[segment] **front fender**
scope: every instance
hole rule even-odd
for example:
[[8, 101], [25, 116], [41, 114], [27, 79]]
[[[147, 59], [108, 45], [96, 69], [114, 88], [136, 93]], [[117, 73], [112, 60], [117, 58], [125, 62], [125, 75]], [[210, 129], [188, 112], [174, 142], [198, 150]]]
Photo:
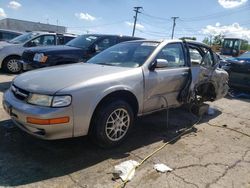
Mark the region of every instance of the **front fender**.
[[[123, 85], [115, 85], [117, 86], [112, 86], [102, 90], [96, 90], [94, 91], [86, 89], [86, 94], [84, 97], [80, 97], [79, 93], [73, 103], [74, 115], [74, 137], [78, 136], [87, 135], [88, 133], [92, 117], [96, 108], [103, 98], [104, 98], [110, 94], [117, 91], [128, 91], [132, 93], [136, 98], [138, 102], [139, 108], [138, 114], [140, 112], [142, 108], [143, 92], [140, 91], [140, 89], [136, 88], [136, 90], [131, 87]], [[139, 96], [138, 93], [142, 93]]]
[[91, 109], [90, 113], [91, 111], [92, 115], [97, 106], [103, 98], [104, 98], [110, 94], [117, 91], [128, 91], [132, 93], [137, 99], [138, 102], [138, 98], [137, 98], [135, 93], [134, 93], [132, 88], [128, 86], [122, 85], [115, 85], [117, 86], [113, 86], [106, 89], [102, 92], [96, 95], [95, 99], [96, 99], [93, 104], [90, 109]]

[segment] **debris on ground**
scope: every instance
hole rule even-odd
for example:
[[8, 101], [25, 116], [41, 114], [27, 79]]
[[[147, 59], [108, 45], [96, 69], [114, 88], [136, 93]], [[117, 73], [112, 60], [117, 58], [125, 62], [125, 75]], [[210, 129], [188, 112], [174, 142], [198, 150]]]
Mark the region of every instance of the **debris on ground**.
[[158, 171], [159, 172], [165, 173], [166, 172], [170, 172], [174, 169], [172, 169], [164, 164], [160, 163], [162, 164], [156, 164], [154, 165], [154, 169]]
[[116, 179], [121, 178], [123, 181], [128, 180], [130, 181], [133, 177], [135, 173], [135, 168], [140, 164], [136, 161], [132, 160], [127, 160], [129, 161], [125, 161], [114, 167], [113, 175], [113, 179]]

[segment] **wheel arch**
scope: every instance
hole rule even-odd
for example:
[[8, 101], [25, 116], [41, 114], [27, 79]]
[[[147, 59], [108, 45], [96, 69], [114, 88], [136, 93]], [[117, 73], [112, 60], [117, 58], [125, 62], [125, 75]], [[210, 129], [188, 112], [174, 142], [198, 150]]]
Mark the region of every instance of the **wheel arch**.
[[93, 119], [94, 119], [97, 112], [103, 104], [104, 106], [106, 102], [107, 103], [111, 100], [123, 100], [128, 103], [131, 107], [133, 111], [135, 117], [137, 114], [139, 109], [139, 105], [138, 100], [134, 94], [130, 91], [126, 90], [117, 90], [115, 91], [114, 91], [105, 95], [97, 104], [92, 114], [92, 116], [90, 122], [90, 126], [88, 132], [89, 132], [89, 134], [93, 127]]
[[11, 57], [18, 57], [20, 60], [21, 56], [17, 54], [10, 54], [12, 55], [7, 55], [7, 56], [3, 58], [1, 65], [0, 69], [1, 68], [2, 68], [6, 60], [7, 59]]
[[209, 82], [204, 82], [197, 84], [197, 86], [195, 88], [195, 94], [198, 95], [202, 96], [204, 99], [204, 101], [214, 101], [216, 99], [217, 93], [216, 86], [214, 82], [212, 81], [207, 81]]

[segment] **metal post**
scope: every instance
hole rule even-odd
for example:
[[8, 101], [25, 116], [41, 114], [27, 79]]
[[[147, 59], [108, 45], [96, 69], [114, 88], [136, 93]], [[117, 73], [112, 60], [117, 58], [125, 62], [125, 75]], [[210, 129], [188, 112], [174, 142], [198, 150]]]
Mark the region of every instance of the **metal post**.
[[141, 7], [134, 7], [135, 14], [134, 19], [134, 23], [133, 28], [132, 37], [134, 37], [136, 25], [138, 12], [139, 13], [140, 13], [139, 10], [143, 8]]
[[174, 36], [174, 32], [176, 24], [176, 19], [180, 18], [178, 17], [172, 17], [173, 21], [172, 33], [171, 38], [172, 40]]

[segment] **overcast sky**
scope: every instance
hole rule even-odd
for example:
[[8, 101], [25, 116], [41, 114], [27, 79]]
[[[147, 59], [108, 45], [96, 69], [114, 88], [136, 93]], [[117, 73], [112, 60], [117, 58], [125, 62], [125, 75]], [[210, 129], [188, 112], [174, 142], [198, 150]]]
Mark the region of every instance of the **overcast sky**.
[[103, 33], [131, 35], [132, 31], [134, 11], [133, 13], [133, 6], [142, 6], [143, 8], [138, 16], [138, 20], [136, 36], [148, 38], [170, 38], [171, 34], [172, 23], [171, 16], [178, 16], [176, 23], [175, 37], [192, 36], [196, 37], [200, 40], [207, 36], [218, 34], [222, 34], [228, 36], [244, 37], [250, 41], [250, 3], [246, 0], [70, 0], [18, 0], [14, 1], [6, 0], [0, 0], [0, 19], [6, 18], [13, 18], [53, 24], [59, 24], [67, 27], [69, 32], [80, 34], [87, 33]]

